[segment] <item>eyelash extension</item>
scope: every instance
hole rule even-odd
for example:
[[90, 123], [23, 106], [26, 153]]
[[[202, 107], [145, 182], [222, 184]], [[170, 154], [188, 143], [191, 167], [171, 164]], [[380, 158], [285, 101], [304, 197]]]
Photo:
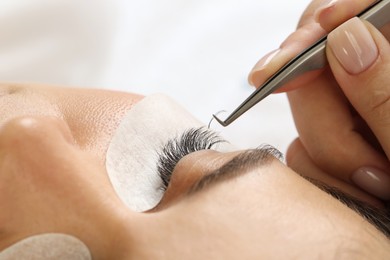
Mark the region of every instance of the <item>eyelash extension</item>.
[[162, 182], [161, 190], [166, 191], [172, 174], [175, 167], [180, 160], [185, 156], [189, 154], [197, 151], [211, 149], [215, 144], [226, 142], [226, 141], [213, 131], [204, 127], [200, 127], [187, 130], [180, 136], [169, 140], [162, 148], [160, 153], [158, 153], [158, 157], [157, 170]]

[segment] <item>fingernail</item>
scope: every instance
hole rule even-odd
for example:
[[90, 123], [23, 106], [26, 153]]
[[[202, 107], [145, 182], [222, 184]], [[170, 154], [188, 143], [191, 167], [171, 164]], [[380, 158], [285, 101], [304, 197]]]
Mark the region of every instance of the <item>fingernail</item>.
[[249, 84], [256, 87], [260, 86], [260, 85], [262, 82], [263, 81], [262, 72], [264, 69], [270, 62], [280, 51], [280, 49], [277, 49], [269, 53], [259, 60], [253, 68], [248, 77]]
[[339, 0], [325, 0], [318, 8], [315, 12], [314, 14], [314, 18], [317, 23], [319, 19], [319, 17], [322, 13], [326, 12], [334, 7], [338, 1]]
[[376, 168], [372, 167], [362, 167], [355, 172], [352, 177], [352, 181], [361, 188], [371, 194], [375, 196], [384, 200], [390, 200], [390, 175]]
[[366, 27], [359, 18], [356, 17], [351, 19], [337, 28], [328, 35], [328, 45], [331, 49], [338, 60], [347, 72], [354, 74], [360, 73], [367, 69], [377, 58], [379, 53], [375, 42]]

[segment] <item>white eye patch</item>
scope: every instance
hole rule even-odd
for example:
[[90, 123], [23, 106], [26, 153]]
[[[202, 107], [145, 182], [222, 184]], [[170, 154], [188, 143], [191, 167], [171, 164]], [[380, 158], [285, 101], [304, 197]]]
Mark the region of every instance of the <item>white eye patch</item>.
[[114, 134], [108, 149], [106, 157], [106, 166], [109, 177], [114, 188], [118, 195], [127, 206], [135, 211], [141, 212], [153, 208], [161, 199], [163, 195], [161, 188], [161, 180], [157, 170], [158, 152], [165, 143], [170, 139], [190, 128], [203, 126], [202, 124], [183, 108], [168, 97], [160, 94], [156, 94], [145, 98], [135, 105], [124, 117], [118, 128]]
[[[109, 178], [116, 192], [123, 202], [130, 208], [135, 211], [140, 212], [148, 210], [156, 206], [163, 196], [163, 190], [161, 189], [162, 181], [157, 171], [158, 154], [165, 143], [169, 140], [176, 137], [191, 128], [197, 128], [204, 125], [183, 108], [171, 99], [164, 95], [160, 94], [156, 94], [145, 98], [135, 105], [125, 116], [113, 136], [106, 155], [106, 167]], [[225, 143], [217, 147], [217, 151], [224, 151], [233, 150], [229, 144]]]

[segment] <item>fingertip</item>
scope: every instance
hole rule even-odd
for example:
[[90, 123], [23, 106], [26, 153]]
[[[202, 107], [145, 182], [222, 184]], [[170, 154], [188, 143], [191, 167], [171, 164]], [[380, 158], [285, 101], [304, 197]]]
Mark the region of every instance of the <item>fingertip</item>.
[[248, 81], [251, 86], [258, 87], [263, 83], [264, 83], [269, 75], [266, 72], [267, 68], [269, 65], [271, 63], [281, 50], [280, 49], [276, 49], [267, 54], [257, 62], [250, 73], [248, 77]]
[[248, 83], [252, 86], [256, 88], [258, 88], [264, 81], [265, 83], [266, 78], [265, 74], [263, 70], [254, 70], [256, 71], [252, 71], [248, 77]]
[[314, 16], [314, 20], [319, 23], [322, 28], [328, 32], [332, 31], [335, 28], [344, 22], [360, 13], [369, 5], [375, 1], [371, 0], [362, 0], [358, 1], [350, 0], [334, 0], [327, 3], [323, 5], [315, 11]]
[[303, 146], [299, 138], [295, 138], [288, 147], [285, 156], [286, 162], [289, 167], [294, 168], [295, 165], [299, 164], [300, 160], [299, 161], [300, 155], [304, 150]]
[[336, 1], [331, 1], [326, 5], [324, 5], [315, 11], [314, 15], [314, 19], [325, 31], [329, 32], [335, 28], [336, 26], [342, 22], [342, 19], [348, 19], [346, 18], [342, 18], [345, 17], [345, 12], [342, 5], [340, 7], [340, 4]]
[[321, 24], [324, 20], [323, 19], [327, 17], [334, 12], [335, 7], [337, 2], [336, 0], [332, 0], [330, 1], [328, 0], [321, 4], [321, 6], [315, 11], [313, 15], [314, 17], [314, 21]]
[[352, 181], [358, 186], [367, 192], [381, 199], [386, 201], [390, 200], [390, 175], [379, 169], [374, 167], [361, 167], [354, 173], [352, 177]]

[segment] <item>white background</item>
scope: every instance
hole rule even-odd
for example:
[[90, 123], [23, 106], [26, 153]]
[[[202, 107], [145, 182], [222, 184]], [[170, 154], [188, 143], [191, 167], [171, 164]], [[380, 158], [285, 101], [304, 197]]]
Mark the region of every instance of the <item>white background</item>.
[[[7, 0], [2, 0], [0, 4], [0, 79], [8, 81], [40, 82], [61, 85], [104, 88], [148, 94], [159, 92], [170, 95], [207, 125], [213, 113], [222, 110], [232, 111], [254, 90], [247, 82], [247, 75], [258, 59], [278, 46], [295, 28], [301, 13], [310, 1], [306, 0], [289, 1], [285, 0], [264, 1], [258, 0], [150, 0], [135, 1], [125, 0]], [[263, 143], [270, 143], [284, 152], [296, 133], [285, 95], [279, 94], [267, 98], [227, 128], [219, 127], [215, 121], [212, 126], [240, 148], [255, 147]]]

